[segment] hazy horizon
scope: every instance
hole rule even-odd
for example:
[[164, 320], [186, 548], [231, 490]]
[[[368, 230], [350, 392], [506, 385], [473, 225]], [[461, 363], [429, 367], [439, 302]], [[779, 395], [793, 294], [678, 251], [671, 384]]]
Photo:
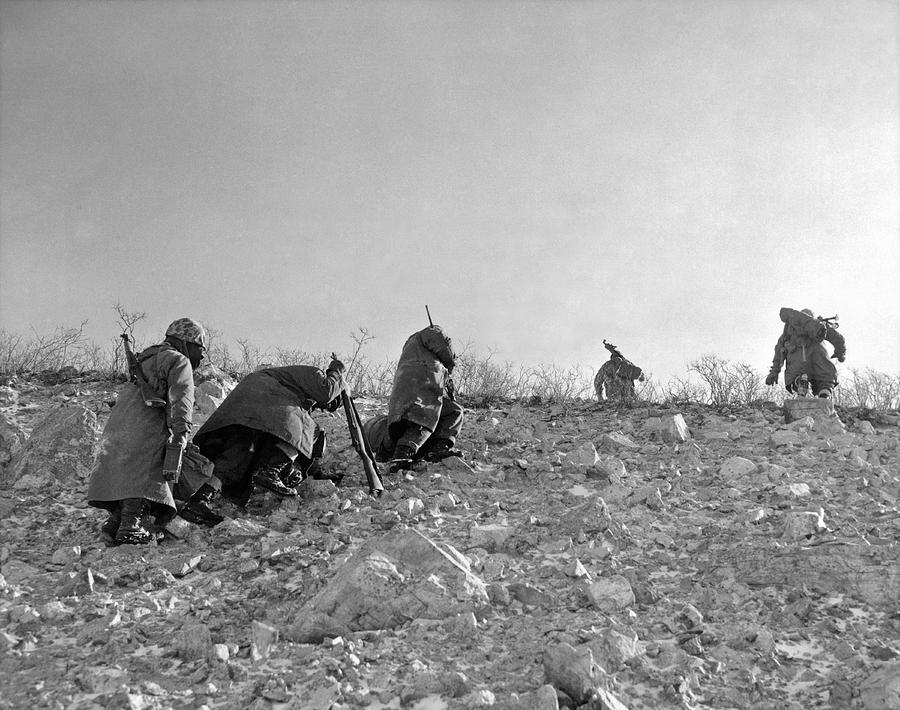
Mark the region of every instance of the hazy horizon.
[[88, 336], [100, 342], [117, 336], [115, 304], [150, 315], [140, 330], [150, 342], [177, 316], [195, 317], [233, 340], [314, 351], [349, 350], [358, 325], [377, 338], [365, 350], [373, 358], [396, 358], [406, 337], [427, 324], [423, 305], [457, 342], [514, 362], [598, 366], [607, 358], [604, 337], [660, 380], [683, 373], [688, 362], [708, 352], [766, 370], [781, 327], [781, 305], [839, 315], [848, 350], [845, 366], [900, 373], [900, 183], [898, 173], [898, 7], [895, 1], [739, 0], [564, 2], [229, 2], [76, 2], [0, 3], [0, 328], [25, 333], [89, 321]]

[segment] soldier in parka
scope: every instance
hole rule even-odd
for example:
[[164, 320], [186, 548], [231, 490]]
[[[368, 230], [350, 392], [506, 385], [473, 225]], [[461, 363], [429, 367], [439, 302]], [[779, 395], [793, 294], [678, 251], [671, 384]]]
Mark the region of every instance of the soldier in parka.
[[147, 383], [164, 402], [164, 406], [147, 406], [138, 384], [133, 382], [126, 383], [119, 393], [102, 435], [100, 453], [89, 482], [87, 498], [90, 505], [108, 510], [109, 515], [100, 532], [108, 543], [144, 544], [153, 540], [151, 518], [159, 526], [168, 522], [186, 500], [191, 499], [207, 480], [209, 469], [186, 467], [178, 483], [172, 487], [164, 478], [163, 467], [166, 446], [173, 443], [185, 450], [191, 432], [194, 400], [193, 370], [200, 364], [208, 343], [206, 331], [196, 320], [182, 317], [168, 325], [163, 343], [148, 347], [137, 355], [139, 366]]
[[609, 400], [628, 401], [634, 400], [636, 396], [634, 381], [637, 380], [643, 382], [645, 378], [641, 368], [633, 364], [622, 355], [615, 346], [604, 340], [604, 346], [610, 353], [610, 359], [601, 366], [594, 379], [594, 385], [597, 399], [601, 401], [605, 398]]
[[344, 365], [334, 358], [325, 371], [313, 366], [304, 365], [264, 368], [247, 375], [231, 392], [195, 435], [194, 440], [203, 455], [213, 461], [215, 478], [222, 493], [244, 506], [257, 486], [283, 497], [298, 495], [295, 488], [312, 470], [324, 446], [324, 435], [310, 414], [316, 408], [333, 411], [339, 406]]
[[388, 406], [388, 414], [370, 419], [363, 427], [378, 461], [389, 461], [389, 471], [413, 470], [417, 461], [438, 461], [451, 456], [462, 456], [454, 447], [463, 423], [463, 408], [445, 394], [456, 361], [451, 341], [439, 326], [432, 325], [411, 335], [404, 344], [395, 374]]
[[784, 326], [783, 331], [776, 344], [772, 365], [765, 381], [770, 387], [776, 383], [783, 364], [785, 367], [785, 389], [792, 393], [806, 394], [798, 389], [806, 386], [801, 377], [806, 374], [813, 395], [822, 398], [829, 398], [837, 384], [836, 366], [832, 363], [823, 344], [826, 340], [833, 345], [832, 358], [844, 363], [846, 352], [845, 339], [836, 329], [837, 325], [832, 319], [817, 319], [810, 309], [795, 310], [781, 307], [779, 314]]

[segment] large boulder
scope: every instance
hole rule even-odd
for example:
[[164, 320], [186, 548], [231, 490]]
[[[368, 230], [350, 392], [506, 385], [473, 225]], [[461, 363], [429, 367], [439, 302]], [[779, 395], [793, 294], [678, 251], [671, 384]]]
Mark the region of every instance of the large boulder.
[[63, 405], [53, 409], [33, 427], [32, 433], [19, 452], [15, 454], [3, 474], [4, 482], [13, 484], [16, 489], [29, 490], [51, 484], [80, 484], [89, 477], [99, 447], [100, 431], [96, 414], [82, 405]]
[[342, 566], [333, 579], [317, 594], [298, 610], [293, 623], [286, 632], [287, 638], [300, 642], [320, 642], [324, 637], [345, 635], [357, 631], [393, 628], [412, 619], [439, 619], [479, 609], [489, 603], [485, 583], [471, 572], [466, 558], [452, 548], [445, 549], [415, 530], [404, 529], [391, 532], [366, 544]]
[[669, 443], [684, 443], [692, 438], [689, 428], [682, 414], [679, 413], [671, 416], [649, 417], [644, 424], [651, 440], [658, 440]]

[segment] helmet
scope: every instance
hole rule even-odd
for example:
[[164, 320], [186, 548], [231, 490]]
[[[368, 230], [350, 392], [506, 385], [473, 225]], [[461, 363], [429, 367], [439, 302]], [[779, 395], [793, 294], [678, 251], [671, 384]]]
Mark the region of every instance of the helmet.
[[194, 343], [205, 348], [208, 346], [208, 336], [206, 331], [200, 323], [190, 318], [180, 318], [170, 323], [164, 335], [178, 337], [186, 342]]
[[811, 309], [805, 308], [800, 311], [800, 312], [809, 316], [810, 317], [815, 317], [813, 312]]

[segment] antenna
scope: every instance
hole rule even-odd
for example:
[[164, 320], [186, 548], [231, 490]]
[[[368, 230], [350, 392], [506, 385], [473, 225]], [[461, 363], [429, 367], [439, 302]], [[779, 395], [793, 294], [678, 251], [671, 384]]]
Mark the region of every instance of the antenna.
[[428, 317], [429, 324], [432, 328], [434, 326], [430, 313], [428, 305], [426, 303], [425, 307], [426, 313]]

